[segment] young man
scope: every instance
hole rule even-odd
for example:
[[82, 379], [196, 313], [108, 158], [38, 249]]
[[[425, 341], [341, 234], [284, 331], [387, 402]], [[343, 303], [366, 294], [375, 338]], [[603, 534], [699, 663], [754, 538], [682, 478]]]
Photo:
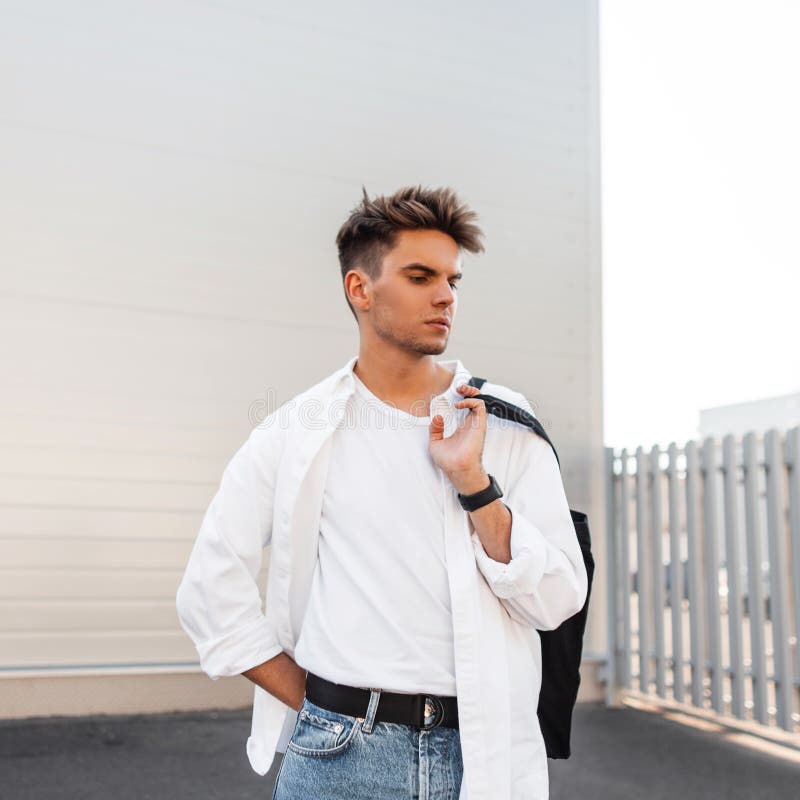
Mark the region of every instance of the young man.
[[[265, 775], [277, 751], [283, 753], [273, 800], [349, 799], [536, 800], [548, 797], [547, 756], [536, 713], [542, 674], [539, 630], [551, 630], [583, 608], [588, 580], [556, 460], [549, 445], [525, 427], [489, 414], [460, 359], [435, 361], [445, 349], [456, 317], [462, 251], [482, 252], [476, 217], [449, 188], [431, 190], [416, 186], [370, 200], [366, 193], [336, 236], [345, 296], [359, 327], [360, 349], [346, 364], [269, 415], [230, 460], [203, 522], [177, 594], [178, 617], [199, 651], [201, 668], [212, 678], [242, 674], [255, 683], [254, 714], [246, 752], [255, 771]], [[522, 393], [489, 381], [480, 390], [533, 410]], [[264, 613], [256, 580], [265, 546], [271, 545]]]

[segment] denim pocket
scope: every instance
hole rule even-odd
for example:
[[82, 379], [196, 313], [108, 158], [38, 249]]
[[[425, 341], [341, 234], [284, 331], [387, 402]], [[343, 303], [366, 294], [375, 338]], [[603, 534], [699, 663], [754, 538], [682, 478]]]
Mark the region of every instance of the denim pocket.
[[361, 719], [329, 710], [321, 707], [304, 698], [303, 704], [298, 712], [297, 721], [291, 737], [287, 744], [287, 748], [298, 754], [321, 757], [328, 757], [340, 754], [348, 749], [361, 725]]

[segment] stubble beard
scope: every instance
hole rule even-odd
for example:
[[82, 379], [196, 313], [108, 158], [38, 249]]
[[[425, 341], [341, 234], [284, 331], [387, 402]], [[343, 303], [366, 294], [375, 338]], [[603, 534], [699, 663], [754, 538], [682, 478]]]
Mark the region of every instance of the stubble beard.
[[379, 318], [375, 320], [374, 329], [375, 333], [386, 342], [405, 350], [423, 355], [440, 355], [445, 351], [447, 344], [447, 336], [441, 337], [438, 341], [434, 339], [427, 340], [417, 336], [399, 334], [390, 324], [385, 326]]

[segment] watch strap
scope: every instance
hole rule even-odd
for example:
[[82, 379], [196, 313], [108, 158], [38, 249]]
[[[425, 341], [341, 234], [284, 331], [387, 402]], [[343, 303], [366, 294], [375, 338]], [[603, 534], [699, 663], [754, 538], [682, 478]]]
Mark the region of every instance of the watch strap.
[[458, 499], [462, 507], [468, 511], [474, 511], [503, 496], [503, 493], [493, 476], [490, 473], [488, 476], [490, 481], [489, 486], [475, 493], [467, 495], [458, 494]]

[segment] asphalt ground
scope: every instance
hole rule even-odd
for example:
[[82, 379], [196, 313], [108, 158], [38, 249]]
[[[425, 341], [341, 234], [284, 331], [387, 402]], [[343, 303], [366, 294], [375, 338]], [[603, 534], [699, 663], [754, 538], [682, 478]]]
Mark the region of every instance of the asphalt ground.
[[[280, 761], [279, 754], [267, 776], [257, 776], [248, 763], [244, 745], [250, 730], [250, 709], [130, 716], [42, 717], [19, 720], [0, 720], [0, 799], [5, 800], [159, 800], [206, 799], [269, 800]], [[800, 799], [800, 747], [775, 746], [758, 738], [727, 731], [700, 729], [682, 724], [659, 713], [632, 708], [607, 708], [601, 703], [579, 703], [573, 715], [572, 758], [550, 761], [550, 799], [611, 800], [691, 800], [702, 798], [792, 800]]]

